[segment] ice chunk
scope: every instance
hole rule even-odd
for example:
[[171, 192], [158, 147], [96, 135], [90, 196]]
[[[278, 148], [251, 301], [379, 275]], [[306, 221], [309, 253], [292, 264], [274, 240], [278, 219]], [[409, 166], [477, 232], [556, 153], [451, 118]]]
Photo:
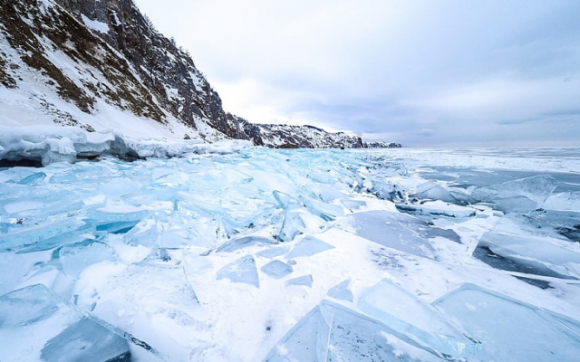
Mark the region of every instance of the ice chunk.
[[345, 199], [341, 200], [341, 202], [346, 208], [351, 210], [352, 211], [360, 208], [366, 206], [366, 202], [364, 201], [354, 200], [348, 199]]
[[301, 234], [306, 227], [304, 220], [302, 218], [302, 210], [288, 210], [285, 214], [284, 221], [281, 229], [278, 236], [279, 240], [284, 242], [288, 241], [292, 241], [297, 235]]
[[332, 221], [336, 219], [336, 217], [345, 215], [343, 208], [337, 205], [330, 204], [317, 200], [300, 196], [299, 195], [299, 200], [304, 204], [309, 212], [320, 217], [321, 218], [326, 221]]
[[445, 317], [437, 310], [411, 293], [389, 280], [383, 280], [364, 293], [360, 298], [357, 305], [360, 310], [370, 316], [380, 321], [401, 333], [412, 333], [422, 343], [446, 355], [458, 358], [471, 356], [475, 353], [476, 343], [471, 339], [466, 338], [461, 332], [447, 322]]
[[401, 211], [408, 211], [414, 213], [426, 215], [444, 216], [456, 218], [464, 218], [476, 216], [476, 212], [473, 209], [447, 203], [443, 201], [437, 200], [438, 201], [424, 202], [419, 204], [401, 203], [396, 204], [397, 209]]
[[461, 323], [464, 329], [480, 341], [482, 345], [477, 356], [479, 360], [544, 362], [545, 361], [577, 361], [580, 342], [580, 323], [567, 317], [519, 301], [474, 285], [466, 284], [435, 301], [434, 305]]
[[41, 351], [41, 359], [44, 361], [56, 361], [64, 359], [74, 361], [99, 362], [104, 361], [127, 362], [131, 362], [131, 354], [126, 340], [104, 328], [104, 327], [86, 318], [82, 318], [81, 320], [69, 326], [62, 332], [58, 335], [47, 341], [44, 347]]
[[398, 361], [404, 362], [417, 361], [441, 361], [433, 350], [428, 351], [417, 348], [412, 335], [402, 335], [387, 326], [335, 303], [323, 301], [294, 326], [270, 352], [264, 360], [269, 362], [280, 361]]
[[129, 231], [139, 223], [139, 220], [132, 221], [125, 221], [113, 222], [101, 224], [96, 226], [96, 231], [105, 231], [114, 234], [123, 234]]
[[384, 246], [396, 249], [411, 254], [424, 257], [430, 257], [434, 252], [432, 247], [426, 239], [420, 235], [419, 227], [427, 227], [426, 223], [411, 216], [394, 212], [382, 211], [368, 211], [347, 216], [343, 219], [353, 228], [357, 235]]
[[252, 255], [247, 255], [227, 265], [222, 268], [218, 271], [216, 275], [218, 280], [226, 278], [230, 280], [235, 283], [243, 283], [247, 284], [252, 285], [259, 288], [259, 280], [254, 259]]
[[504, 270], [567, 279], [576, 279], [580, 276], [574, 265], [580, 264], [580, 253], [564, 248], [550, 242], [550, 238], [527, 237], [489, 232], [482, 236], [473, 256], [493, 267]]
[[514, 212], [506, 214], [499, 222], [496, 226], [496, 231], [502, 232], [513, 233], [516, 229], [518, 234], [533, 236], [543, 236], [570, 241], [580, 241], [580, 211], [569, 211], [539, 209], [523, 214]]
[[314, 255], [334, 248], [335, 247], [321, 240], [311, 236], [305, 236], [302, 240], [298, 242], [295, 246], [286, 256], [287, 260], [299, 257], [309, 257]]
[[313, 279], [311, 275], [305, 275], [300, 277], [299, 277], [286, 281], [285, 286], [297, 285], [298, 286], [304, 286], [311, 287], [313, 282]]
[[19, 229], [3, 234], [0, 240], [0, 252], [12, 251], [27, 252], [52, 249], [57, 246], [78, 242], [84, 240], [83, 236], [86, 232], [84, 221], [74, 218], [70, 218], [62, 220], [55, 220], [54, 222], [40, 223], [37, 225], [26, 228]]
[[25, 185], [29, 185], [29, 186], [38, 184], [39, 183], [46, 178], [46, 174], [43, 172], [38, 172], [24, 178], [18, 182], [18, 184]]
[[258, 236], [248, 236], [243, 238], [233, 239], [228, 241], [216, 249], [217, 252], [231, 252], [253, 245], [262, 245], [279, 244], [276, 240]]
[[379, 180], [378, 182], [374, 182], [373, 187], [371, 191], [379, 197], [379, 198], [387, 200], [399, 200], [404, 199], [406, 191], [401, 185], [394, 183], [390, 181], [383, 182]]
[[277, 260], [273, 260], [262, 267], [260, 270], [269, 276], [278, 279], [282, 278], [289, 274], [293, 272], [293, 267], [281, 261]]
[[428, 182], [417, 186], [416, 192], [413, 196], [418, 198], [425, 199], [439, 200], [444, 202], [451, 203], [457, 203], [458, 201], [449, 191], [442, 186], [434, 182]]
[[106, 261], [116, 261], [116, 255], [113, 249], [107, 244], [99, 242], [95, 242], [85, 246], [74, 245], [62, 247], [59, 252], [59, 258], [65, 273], [71, 276], [77, 276], [87, 267], [95, 263]]
[[283, 255], [288, 252], [289, 248], [287, 247], [274, 247], [272, 248], [266, 249], [256, 253], [256, 255], [267, 258], [271, 259], [272, 258]]
[[580, 191], [571, 192], [557, 193], [552, 195], [547, 199], [543, 205], [543, 208], [553, 210], [559, 210], [580, 211]]
[[498, 209], [503, 211], [518, 210], [532, 210], [542, 205], [546, 199], [550, 196], [557, 186], [557, 182], [551, 175], [538, 175], [511, 181], [509, 181], [501, 184], [478, 188], [471, 193], [470, 197], [473, 202], [485, 202], [493, 204]]
[[327, 294], [328, 296], [338, 300], [343, 300], [351, 302], [353, 302], [354, 298], [353, 294], [349, 288], [348, 287], [350, 283], [350, 279], [347, 279], [333, 287], [329, 290]]
[[92, 361], [96, 362], [105, 361], [131, 361], [131, 354], [127, 341], [107, 328], [93, 320], [83, 316], [65, 304], [45, 287], [41, 285], [33, 285], [28, 287], [11, 292], [0, 297], [0, 340], [2, 344], [0, 356], [7, 361], [19, 361], [24, 355], [26, 360], [37, 361]]

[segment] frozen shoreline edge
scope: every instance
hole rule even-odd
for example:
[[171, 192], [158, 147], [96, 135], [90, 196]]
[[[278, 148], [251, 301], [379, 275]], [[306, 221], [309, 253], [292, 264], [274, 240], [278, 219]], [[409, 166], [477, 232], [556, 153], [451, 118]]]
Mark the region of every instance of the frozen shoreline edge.
[[31, 127], [6, 127], [0, 126], [0, 166], [34, 166], [39, 167], [58, 162], [74, 163], [81, 160], [94, 159], [101, 156], [113, 156], [125, 161], [133, 161], [150, 157], [159, 158], [168, 158], [179, 157], [189, 153], [200, 154], [213, 153], [222, 154], [234, 152], [253, 146], [250, 141], [240, 140], [223, 140], [209, 144], [199, 139], [187, 140], [145, 139], [132, 138], [116, 132], [90, 132], [74, 127], [35, 126]]

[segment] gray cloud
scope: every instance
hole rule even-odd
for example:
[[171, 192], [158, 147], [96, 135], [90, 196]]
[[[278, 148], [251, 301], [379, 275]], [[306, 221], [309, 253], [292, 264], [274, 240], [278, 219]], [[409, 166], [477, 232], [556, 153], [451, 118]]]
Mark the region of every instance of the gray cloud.
[[580, 26], [576, 18], [580, 11], [580, 2], [573, 0], [506, 1], [467, 2], [448, 0], [436, 2], [426, 0], [409, 2], [381, 0], [363, 0], [359, 2], [328, 0], [311, 1], [297, 0], [289, 2], [265, 0], [209, 0], [160, 2], [152, 0], [137, 0], [137, 3], [163, 33], [173, 37], [193, 54], [194, 60], [220, 94], [227, 110], [256, 122], [278, 122], [314, 125], [335, 130], [346, 130], [373, 140], [397, 141], [411, 146], [472, 145], [576, 144], [580, 133], [580, 114], [577, 107], [580, 96]]

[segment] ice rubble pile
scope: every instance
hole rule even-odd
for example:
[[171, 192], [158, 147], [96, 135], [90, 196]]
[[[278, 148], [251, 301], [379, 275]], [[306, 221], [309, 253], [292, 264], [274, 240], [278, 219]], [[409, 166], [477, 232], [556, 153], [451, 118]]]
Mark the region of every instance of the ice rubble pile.
[[[190, 154], [182, 158], [127, 162], [111, 158], [99, 162], [53, 163], [42, 169], [18, 167], [0, 169], [0, 360], [166, 361], [225, 360], [312, 361], [393, 361], [576, 360], [580, 349], [580, 317], [575, 306], [580, 300], [579, 183], [561, 183], [557, 174], [517, 178], [517, 173], [500, 173], [487, 184], [477, 184], [471, 173], [460, 177], [457, 170], [430, 170], [414, 160], [393, 161], [391, 151], [371, 152], [316, 150], [277, 151], [257, 148], [241, 148], [232, 153]], [[67, 135], [73, 144], [79, 139]]]
[[8, 127], [0, 126], [0, 161], [10, 162], [29, 161], [29, 163], [45, 166], [57, 162], [65, 162], [72, 163], [80, 159], [91, 159], [104, 155], [111, 155], [129, 161], [147, 158], [164, 158], [177, 157], [189, 153], [230, 153], [250, 146], [252, 142], [239, 140], [221, 141], [211, 144], [205, 144], [201, 139], [193, 140], [171, 141], [155, 139], [137, 139], [112, 132], [90, 132], [74, 127], [45, 126], [15, 127]]

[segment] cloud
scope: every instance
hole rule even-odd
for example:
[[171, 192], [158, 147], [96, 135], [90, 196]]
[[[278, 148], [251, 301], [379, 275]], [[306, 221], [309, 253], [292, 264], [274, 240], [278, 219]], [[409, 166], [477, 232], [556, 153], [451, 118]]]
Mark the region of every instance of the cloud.
[[[580, 13], [580, 2], [572, 0], [463, 2], [450, 0], [435, 2], [424, 0], [409, 2], [382, 0], [343, 1], [339, 0], [293, 1], [250, 0], [242, 2], [231, 0], [175, 0], [169, 5], [152, 0], [137, 0], [137, 4], [148, 14], [159, 29], [190, 51], [196, 63], [219, 93], [227, 110], [254, 122], [269, 123], [311, 124], [331, 130], [345, 130], [374, 140], [383, 136], [405, 144], [421, 146], [460, 144], [518, 144], [540, 142], [573, 143], [570, 134], [580, 130], [580, 113], [575, 112], [580, 94], [580, 31], [575, 14]], [[570, 128], [568, 132], [552, 129], [551, 122]]]

